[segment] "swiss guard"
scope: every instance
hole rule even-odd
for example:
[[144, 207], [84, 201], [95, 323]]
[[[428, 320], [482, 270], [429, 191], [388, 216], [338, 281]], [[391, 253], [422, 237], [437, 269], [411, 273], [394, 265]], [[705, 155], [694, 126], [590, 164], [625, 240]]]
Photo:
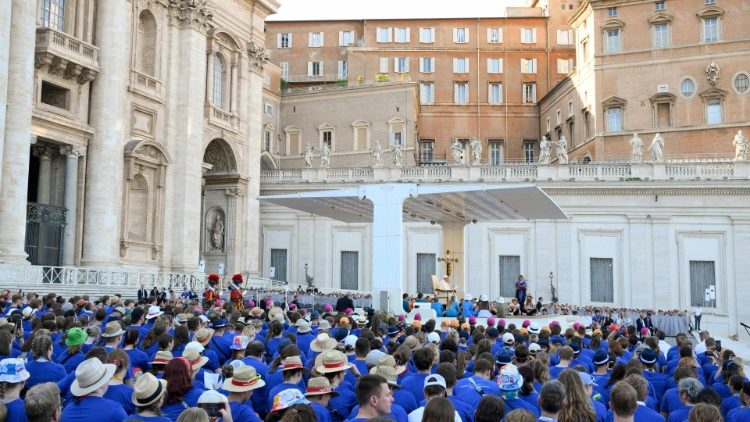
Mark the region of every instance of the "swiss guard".
[[237, 274], [233, 275], [232, 280], [233, 285], [229, 285], [230, 293], [230, 300], [233, 302], [235, 311], [243, 312], [244, 308], [244, 302], [243, 298], [242, 285], [244, 281], [242, 274]]
[[210, 274], [208, 277], [208, 286], [204, 293], [204, 300], [207, 308], [213, 307], [213, 305], [219, 297], [216, 287], [220, 283], [220, 278], [218, 274]]

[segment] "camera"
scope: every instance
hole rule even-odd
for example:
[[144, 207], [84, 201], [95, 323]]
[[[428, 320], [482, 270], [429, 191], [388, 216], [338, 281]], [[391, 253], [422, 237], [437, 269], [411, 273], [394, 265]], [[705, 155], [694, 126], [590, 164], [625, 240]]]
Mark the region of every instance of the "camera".
[[220, 417], [221, 415], [219, 411], [224, 408], [224, 403], [199, 403], [199, 407], [205, 410], [209, 417]]

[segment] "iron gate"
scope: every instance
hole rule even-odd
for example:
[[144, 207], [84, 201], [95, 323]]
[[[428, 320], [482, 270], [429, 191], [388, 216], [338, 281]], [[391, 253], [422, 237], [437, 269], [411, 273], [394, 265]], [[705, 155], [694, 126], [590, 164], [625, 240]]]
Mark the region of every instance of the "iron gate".
[[25, 250], [28, 255], [28, 259], [32, 265], [57, 266], [61, 265], [62, 255], [63, 232], [65, 224], [65, 218], [66, 210], [65, 208], [48, 205], [32, 203], [27, 203], [27, 210], [26, 235]]

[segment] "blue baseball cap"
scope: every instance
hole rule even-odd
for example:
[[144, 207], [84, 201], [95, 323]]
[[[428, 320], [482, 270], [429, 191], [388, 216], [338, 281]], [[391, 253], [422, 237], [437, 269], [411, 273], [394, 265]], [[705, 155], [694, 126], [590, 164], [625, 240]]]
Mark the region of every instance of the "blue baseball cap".
[[600, 349], [595, 352], [593, 359], [593, 363], [598, 366], [607, 364], [610, 361], [608, 353], [604, 350]]
[[514, 355], [514, 350], [508, 347], [503, 347], [496, 356], [496, 365], [506, 365], [512, 363], [512, 359]]
[[647, 365], [652, 365], [656, 363], [657, 359], [657, 355], [655, 351], [650, 348], [645, 348], [641, 353], [639, 357], [639, 360], [643, 363]]

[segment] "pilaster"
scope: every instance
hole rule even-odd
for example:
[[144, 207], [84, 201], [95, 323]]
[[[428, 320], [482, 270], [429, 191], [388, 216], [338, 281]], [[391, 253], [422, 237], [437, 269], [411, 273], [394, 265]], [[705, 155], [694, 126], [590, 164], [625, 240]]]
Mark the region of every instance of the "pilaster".
[[37, 185], [37, 197], [36, 202], [40, 204], [50, 204], [51, 182], [52, 174], [51, 161], [53, 153], [52, 148], [45, 146], [34, 146], [32, 149], [34, 156], [40, 160]]
[[[11, 0], [0, 1], [0, 104], [7, 104], [8, 73], [9, 65], [9, 53], [11, 37]], [[3, 149], [5, 134], [6, 107], [0, 107], [0, 182], [2, 182], [3, 154]]]
[[60, 149], [60, 153], [66, 157], [64, 199], [64, 205], [66, 209], [66, 222], [64, 230], [62, 264], [66, 266], [71, 266], [75, 264], [76, 231], [78, 194], [78, 176], [79, 158], [84, 154], [84, 148], [73, 146], [68, 146]]

